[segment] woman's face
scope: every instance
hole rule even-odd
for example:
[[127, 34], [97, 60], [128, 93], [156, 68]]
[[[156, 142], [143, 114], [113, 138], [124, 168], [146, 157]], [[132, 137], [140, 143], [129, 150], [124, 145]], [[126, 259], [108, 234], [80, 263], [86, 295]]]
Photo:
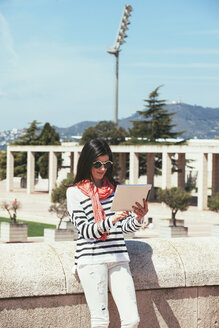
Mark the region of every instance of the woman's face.
[[[103, 165], [99, 168], [96, 168], [92, 166], [91, 171], [92, 176], [95, 183], [96, 184], [100, 183], [104, 176], [107, 170]], [[105, 162], [109, 161], [109, 157], [108, 155], [105, 155], [97, 157], [95, 161], [100, 161], [104, 163]]]

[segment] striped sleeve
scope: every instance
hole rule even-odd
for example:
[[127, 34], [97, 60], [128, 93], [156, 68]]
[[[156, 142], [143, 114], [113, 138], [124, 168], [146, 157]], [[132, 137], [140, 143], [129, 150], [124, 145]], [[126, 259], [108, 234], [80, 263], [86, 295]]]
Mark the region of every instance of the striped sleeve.
[[[70, 219], [80, 234], [84, 239], [98, 239], [103, 235], [98, 230], [98, 224], [93, 221], [92, 214], [93, 213], [90, 198], [88, 198], [83, 201], [78, 199], [77, 194], [75, 187], [70, 187], [67, 191], [67, 206]], [[112, 218], [108, 217], [105, 221], [100, 223], [100, 227], [105, 233], [113, 227]], [[88, 204], [86, 207], [86, 201]]]
[[122, 231], [125, 233], [135, 232], [135, 231], [139, 230], [143, 223], [143, 220], [140, 221], [140, 222], [134, 217], [132, 213], [130, 213], [130, 215], [124, 220], [122, 220]]

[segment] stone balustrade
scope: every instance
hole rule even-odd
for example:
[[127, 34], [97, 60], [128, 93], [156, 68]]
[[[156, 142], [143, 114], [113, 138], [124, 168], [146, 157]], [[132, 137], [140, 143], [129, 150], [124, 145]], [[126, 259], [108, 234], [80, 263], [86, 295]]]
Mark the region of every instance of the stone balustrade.
[[[130, 266], [134, 278], [141, 321], [139, 328], [163, 328], [167, 327], [174, 328], [208, 328], [219, 327], [219, 238], [213, 237], [201, 237], [197, 238], [126, 240], [131, 260]], [[74, 260], [75, 242], [58, 242], [54, 243], [34, 243], [0, 244], [0, 327], [9, 328], [62, 328], [89, 328], [89, 313], [81, 285], [77, 278], [72, 272], [72, 268]], [[110, 328], [119, 328], [120, 326], [117, 310], [110, 294], [109, 293]]]
[[[197, 162], [197, 205], [200, 210], [207, 209], [208, 195], [208, 187], [211, 187], [211, 196], [215, 197], [219, 190], [219, 140], [188, 140], [185, 144], [167, 145], [163, 144], [149, 145], [112, 145], [111, 148], [113, 153], [119, 154], [118, 158], [119, 162], [119, 180], [124, 181], [126, 177], [126, 155], [129, 154], [129, 183], [134, 184], [138, 183], [139, 173], [139, 155], [144, 153], [147, 157], [147, 170], [144, 183], [148, 183], [155, 187], [155, 157], [157, 153], [162, 157], [162, 173], [160, 186], [164, 189], [173, 186], [172, 175], [172, 159], [174, 158], [177, 163], [178, 170], [177, 173], [177, 186], [185, 189], [186, 179], [186, 161], [192, 159], [187, 155], [193, 154]], [[63, 153], [68, 154], [69, 160], [69, 171], [75, 175], [77, 170], [77, 165], [82, 146], [65, 143], [62, 145], [8, 145], [7, 150], [7, 192], [13, 191], [14, 163], [14, 154], [17, 152], [27, 152], [27, 193], [34, 193], [34, 181], [35, 153], [42, 152], [47, 152], [49, 155], [49, 186], [48, 190], [50, 195], [57, 182], [57, 170], [58, 160], [57, 153]], [[209, 165], [211, 168], [211, 178], [209, 182]], [[151, 198], [155, 190], [152, 189]]]

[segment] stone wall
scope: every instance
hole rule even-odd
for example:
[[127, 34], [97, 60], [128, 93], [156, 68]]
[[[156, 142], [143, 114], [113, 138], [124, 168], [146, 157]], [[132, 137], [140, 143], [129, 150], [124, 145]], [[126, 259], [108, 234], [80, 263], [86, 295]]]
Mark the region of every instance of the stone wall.
[[[215, 328], [219, 326], [219, 238], [211, 237], [202, 237], [198, 238], [126, 240], [131, 260], [130, 266], [134, 278], [141, 321], [139, 328]], [[72, 274], [75, 246], [75, 242], [58, 242], [52, 244], [42, 243], [0, 244], [0, 327], [9, 328], [46, 328], [50, 327], [57, 328], [89, 328], [89, 313], [81, 286], [77, 278]], [[110, 328], [120, 328], [117, 310], [110, 294], [109, 293]]]

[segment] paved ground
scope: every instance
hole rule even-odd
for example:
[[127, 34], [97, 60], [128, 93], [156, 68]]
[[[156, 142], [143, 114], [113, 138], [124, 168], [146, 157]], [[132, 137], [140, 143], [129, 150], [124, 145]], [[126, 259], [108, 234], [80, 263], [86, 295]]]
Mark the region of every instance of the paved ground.
[[[57, 224], [59, 221], [56, 216], [49, 213], [48, 209], [50, 205], [50, 197], [48, 193], [44, 191], [44, 192], [37, 191], [29, 195], [25, 192], [25, 189], [16, 189], [14, 192], [6, 193], [6, 181], [0, 181], [0, 205], [5, 200], [7, 201], [16, 199], [21, 202], [21, 207], [18, 211], [18, 219], [21, 219], [45, 223]], [[203, 211], [198, 210], [196, 206], [190, 206], [188, 210], [184, 212], [177, 212], [177, 219], [185, 219], [185, 226], [188, 226], [189, 236], [207, 236], [211, 234], [211, 228], [212, 224], [219, 224], [219, 213], [212, 212], [207, 210]], [[159, 203], [149, 203], [149, 212], [148, 216], [153, 218], [154, 229], [145, 229], [145, 236], [150, 237], [158, 237], [159, 233], [158, 229], [160, 219], [169, 218], [171, 213], [169, 208]], [[7, 213], [0, 207], [0, 216], [4, 216], [7, 217]]]

